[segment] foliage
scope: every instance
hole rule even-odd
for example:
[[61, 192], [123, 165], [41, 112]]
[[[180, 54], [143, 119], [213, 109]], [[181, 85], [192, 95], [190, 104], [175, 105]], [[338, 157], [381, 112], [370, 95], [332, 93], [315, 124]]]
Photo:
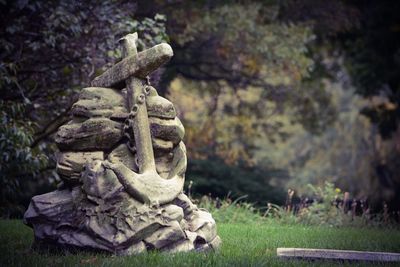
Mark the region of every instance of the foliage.
[[288, 182], [287, 186], [291, 188], [296, 188], [301, 195], [306, 192], [305, 185], [309, 183], [323, 186], [325, 181], [334, 182], [340, 187], [352, 192], [358, 196], [367, 196], [372, 189], [371, 178], [373, 174], [373, 169], [370, 163], [375, 160], [374, 149], [374, 133], [370, 123], [366, 118], [359, 114], [359, 110], [366, 105], [366, 101], [355, 95], [352, 88], [343, 89], [344, 85], [339, 81], [334, 83], [327, 82], [326, 88], [331, 94], [331, 99], [337, 112], [335, 122], [328, 128], [319, 135], [313, 135], [308, 132], [297, 129], [297, 133], [292, 135], [287, 141], [285, 145], [280, 147], [280, 154], [286, 155], [286, 164], [290, 167], [293, 178]]
[[338, 40], [338, 46], [342, 47], [345, 54], [345, 61], [347, 69], [352, 77], [352, 81], [356, 87], [357, 93], [368, 98], [371, 103], [361, 111], [365, 116], [369, 118], [373, 126], [383, 139], [391, 145], [390, 153], [385, 149], [385, 145], [379, 146], [383, 151], [375, 151], [379, 156], [373, 164], [375, 173], [374, 185], [380, 188], [381, 194], [377, 198], [391, 202], [391, 208], [397, 210], [400, 202], [400, 177], [398, 169], [400, 158], [400, 86], [400, 39], [399, 28], [400, 22], [399, 18], [400, 6], [398, 2], [394, 1], [385, 2], [379, 1], [369, 1], [365, 3], [357, 1], [350, 1], [359, 11], [360, 23], [359, 27], [349, 32], [342, 34]]
[[299, 221], [306, 224], [315, 225], [342, 226], [344, 222], [346, 214], [336, 205], [335, 205], [338, 198], [338, 194], [341, 192], [340, 189], [334, 187], [334, 184], [326, 182], [324, 187], [316, 187], [309, 185], [310, 188], [316, 198], [317, 202], [304, 209], [301, 210], [299, 215]]
[[[307, 45], [313, 38], [310, 28], [302, 25], [287, 24], [278, 22], [276, 17], [278, 12], [263, 12], [267, 11], [280, 11], [275, 5], [263, 5], [259, 3], [253, 3], [245, 5], [234, 3], [218, 5], [212, 8], [188, 8], [184, 10], [175, 10], [179, 14], [185, 13], [190, 15], [191, 23], [186, 25], [183, 30], [179, 31], [172, 29], [171, 38], [175, 45], [190, 47], [183, 52], [192, 54], [192, 59], [197, 63], [192, 66], [183, 68], [177, 66], [178, 71], [184, 76], [203, 78], [205, 80], [223, 79], [235, 87], [243, 87], [247, 85], [263, 86], [265, 88], [281, 85], [288, 85], [300, 81], [302, 77], [307, 77], [313, 63], [307, 55], [308, 50]], [[184, 55], [177, 53], [175, 62], [179, 64], [183, 60]], [[194, 53], [200, 56], [194, 58]]]
[[400, 37], [398, 32], [399, 22], [398, 14], [400, 6], [396, 2], [385, 3], [378, 1], [372, 1], [367, 4], [355, 3], [360, 13], [360, 24], [358, 28], [344, 34], [340, 40], [345, 49], [347, 67], [351, 74], [358, 93], [366, 96], [383, 95], [387, 96], [393, 103], [398, 103], [397, 93], [400, 88], [399, 69], [400, 63], [399, 59]]
[[[158, 15], [153, 19], [148, 18], [141, 23], [134, 19], [135, 4], [122, 2], [116, 5], [113, 1], [88, 1], [72, 4], [67, 1], [54, 1], [50, 2], [32, 1], [11, 2], [1, 3], [7, 11], [3, 17], [1, 41], [6, 50], [1, 54], [2, 70], [2, 80], [10, 81], [6, 87], [2, 82], [1, 90], [3, 99], [28, 99], [33, 104], [27, 112], [28, 118], [40, 123], [57, 117], [68, 109], [77, 91], [77, 87], [88, 83], [93, 77], [106, 68], [119, 57], [120, 53], [116, 46], [117, 40], [127, 33], [137, 30], [145, 36], [143, 45], [153, 45], [154, 41], [167, 40], [164, 27], [165, 17]], [[154, 40], [150, 42], [150, 36], [155, 36]], [[28, 24], [28, 19], [35, 22]]]
[[240, 197], [233, 201], [229, 198], [221, 199], [223, 200], [210, 198], [204, 195], [198, 202], [198, 207], [205, 209], [211, 213], [217, 224], [224, 223], [236, 224], [239, 223], [265, 223], [267, 222], [258, 209], [253, 204], [243, 201], [247, 196]]
[[[323, 187], [318, 186], [308, 185], [309, 191], [308, 198], [311, 202], [292, 203], [285, 206], [280, 206], [269, 202], [264, 206], [257, 205], [247, 202], [249, 196], [245, 195], [232, 200], [230, 194], [221, 200], [219, 197], [213, 198], [209, 195], [204, 195], [200, 198], [195, 198], [194, 201], [199, 207], [207, 210], [212, 214], [217, 223], [248, 223], [271, 224], [313, 226], [336, 227], [360, 227], [385, 228], [398, 229], [398, 225], [395, 218], [389, 219], [385, 219], [385, 213], [378, 213], [372, 214], [368, 211], [363, 210], [362, 214], [358, 214], [356, 210], [350, 210], [345, 214], [342, 191], [333, 184], [327, 181]], [[192, 191], [192, 186], [189, 190], [190, 195]]]
[[134, 20], [132, 23], [132, 31], [137, 32], [140, 37], [138, 40], [138, 51], [143, 50], [164, 42], [169, 42], [169, 37], [166, 33], [166, 28], [165, 23], [167, 20], [166, 16], [161, 14], [155, 14], [154, 19], [146, 17], [141, 21]]
[[259, 139], [271, 139], [280, 137], [281, 122], [275, 121], [271, 118], [276, 111], [277, 107], [274, 103], [263, 98], [263, 90], [259, 88], [250, 88], [234, 90], [228, 85], [220, 85], [218, 95], [215, 95], [211, 92], [207, 91], [207, 84], [203, 86], [183, 79], [177, 79], [172, 83], [168, 97], [175, 103], [178, 113], [186, 128], [186, 135], [185, 139], [189, 152], [194, 158], [203, 159], [213, 156], [217, 156], [224, 159], [226, 163], [232, 165], [241, 161], [246, 163], [250, 166], [256, 164], [256, 159], [253, 155], [260, 149], [255, 142]]
[[47, 158], [39, 148], [29, 148], [33, 138], [33, 124], [29, 121], [24, 121], [23, 115], [26, 104], [0, 100], [0, 149], [1, 153], [0, 160], [0, 213], [7, 217], [16, 210], [23, 208], [14, 203], [21, 196], [20, 189], [20, 184], [25, 182], [24, 179], [30, 175], [36, 175], [40, 169], [47, 165]]
[[[258, 165], [258, 160], [253, 156], [257, 151], [264, 149], [257, 146], [257, 140], [286, 138], [286, 133], [281, 130], [281, 123], [270, 118], [282, 113], [285, 105], [289, 106], [295, 103], [294, 107], [298, 109], [297, 115], [292, 117], [293, 121], [304, 123], [313, 121], [316, 125], [306, 127], [318, 131], [333, 120], [331, 115], [321, 119], [316, 114], [310, 119], [309, 113], [322, 114], [329, 106], [329, 95], [324, 92], [323, 88], [316, 86], [314, 92], [306, 93], [307, 88], [301, 86], [301, 81], [313, 72], [314, 60], [311, 56], [310, 47], [314, 38], [310, 27], [301, 23], [294, 24], [284, 22], [279, 19], [280, 5], [275, 1], [243, 3], [236, 1], [227, 1], [213, 5], [183, 4], [181, 9], [166, 9], [166, 13], [169, 18], [167, 28], [172, 44], [176, 52], [164, 76], [164, 83], [171, 83], [168, 95], [177, 106], [187, 131], [188, 148], [197, 159], [212, 156], [222, 157], [228, 164], [235, 164], [241, 161], [249, 165]], [[198, 109], [187, 107], [187, 102], [195, 104]], [[331, 110], [323, 114], [334, 114]], [[176, 18], [184, 18], [178, 22]], [[185, 18], [191, 19], [184, 23]], [[305, 105], [298, 105], [302, 101]]]

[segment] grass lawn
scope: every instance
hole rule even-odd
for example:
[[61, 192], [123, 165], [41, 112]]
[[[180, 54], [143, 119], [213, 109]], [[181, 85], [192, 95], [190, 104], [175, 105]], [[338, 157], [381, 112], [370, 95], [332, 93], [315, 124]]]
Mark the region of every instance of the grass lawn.
[[395, 264], [382, 263], [318, 261], [290, 260], [284, 260], [276, 258], [276, 247], [296, 247], [342, 249], [396, 252], [400, 252], [400, 231], [387, 229], [357, 228], [339, 228], [278, 225], [269, 223], [261, 224], [218, 224], [218, 232], [223, 241], [223, 245], [220, 251], [215, 253], [184, 253], [172, 255], [160, 253], [152, 253], [135, 256], [121, 257], [99, 254], [82, 253], [78, 254], [40, 254], [29, 249], [33, 238], [32, 230], [17, 220], [0, 220], [0, 266], [93, 266], [344, 266], [400, 266], [400, 263]]

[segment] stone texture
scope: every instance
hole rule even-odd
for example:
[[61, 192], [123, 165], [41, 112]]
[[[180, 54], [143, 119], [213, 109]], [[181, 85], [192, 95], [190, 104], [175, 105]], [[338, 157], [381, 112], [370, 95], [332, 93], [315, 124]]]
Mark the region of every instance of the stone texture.
[[[155, 96], [150, 96], [146, 98], [147, 109], [149, 118], [150, 117], [157, 117], [163, 119], [174, 119], [176, 116], [176, 112], [174, 107], [172, 103], [168, 100], [164, 98], [157, 95], [153, 95]], [[147, 89], [150, 90], [152, 89]]]
[[99, 76], [92, 81], [91, 85], [97, 87], [106, 87], [118, 89], [121, 89], [125, 87], [124, 81], [132, 76], [138, 77], [143, 79], [152, 72], [165, 63], [173, 56], [173, 52], [171, 47], [167, 44], [163, 43], [141, 52], [127, 57]]
[[72, 114], [73, 116], [90, 118], [95, 117], [104, 117], [118, 119], [123, 119], [127, 117], [128, 113], [124, 99], [123, 92], [107, 88], [95, 87], [90, 87], [88, 88], [83, 88], [80, 94], [79, 99], [72, 107]]
[[180, 120], [176, 117], [174, 118], [176, 119], [169, 119], [149, 118], [150, 126], [150, 131], [153, 138], [159, 139], [167, 141], [171, 141], [175, 146], [177, 144], [183, 139], [184, 135], [184, 128]]
[[110, 153], [107, 158], [107, 160], [111, 162], [116, 164], [118, 163], [122, 163], [133, 171], [137, 172], [138, 170], [137, 157], [128, 149], [127, 145], [123, 144], [121, 144], [113, 150]]
[[[72, 115], [78, 117], [92, 118], [93, 117], [106, 117], [115, 120], [125, 120], [129, 114], [125, 100], [126, 96], [126, 92], [109, 88], [95, 87], [90, 87], [86, 88], [83, 88], [79, 96], [79, 100], [72, 105]], [[148, 91], [149, 96], [146, 99], [146, 105], [149, 117], [154, 117], [164, 119], [175, 119], [176, 113], [174, 106], [170, 101], [158, 95], [156, 91], [153, 87], [149, 86]]]
[[96, 151], [94, 152], [60, 152], [57, 157], [57, 161], [56, 170], [57, 172], [64, 181], [68, 183], [78, 183], [80, 179], [82, 171], [87, 163], [96, 160], [104, 160], [104, 151]]
[[122, 124], [106, 118], [92, 118], [82, 122], [82, 123], [73, 121], [59, 128], [56, 136], [55, 141], [60, 150], [64, 151], [67, 150], [85, 151], [96, 150], [110, 150], [114, 145], [120, 141], [123, 136], [122, 131]]
[[154, 249], [160, 249], [172, 243], [174, 243], [180, 240], [184, 240], [186, 238], [185, 234], [177, 221], [172, 221], [170, 225], [171, 226], [161, 228], [153, 233], [148, 237], [144, 240], [147, 245]]
[[93, 87], [83, 88], [77, 101], [72, 108], [72, 120], [59, 128], [55, 140], [61, 151], [57, 159], [57, 172], [65, 182], [63, 187], [53, 192], [33, 197], [29, 207], [24, 216], [24, 222], [34, 229], [36, 248], [46, 248], [77, 249], [108, 252], [119, 255], [129, 255], [154, 250], [172, 253], [179, 252], [216, 250], [222, 243], [217, 234], [215, 221], [207, 211], [197, 208], [183, 192], [183, 188], [187, 163], [185, 146], [183, 142], [184, 129], [171, 102], [158, 95], [156, 89], [145, 82], [144, 77], [172, 57], [172, 50], [169, 45], [162, 44], [138, 53], [135, 45], [137, 34], [130, 34], [121, 39], [123, 54], [125, 58], [92, 82]]
[[[207, 229], [204, 225], [213, 224], [214, 220], [206, 212], [199, 209], [183, 194], [179, 195], [172, 203], [179, 203], [151, 207], [130, 197], [118, 181], [114, 173], [104, 168], [101, 161], [93, 161], [84, 173], [83, 186], [78, 186], [33, 197], [23, 221], [34, 228], [36, 242], [48, 244], [59, 244], [64, 248], [73, 247], [89, 250], [100, 250], [121, 255], [128, 255], [156, 249], [169, 252], [179, 252], [195, 250], [206, 250], [219, 247], [220, 242], [217, 236], [208, 244], [202, 236]], [[208, 236], [214, 235], [212, 231]]]

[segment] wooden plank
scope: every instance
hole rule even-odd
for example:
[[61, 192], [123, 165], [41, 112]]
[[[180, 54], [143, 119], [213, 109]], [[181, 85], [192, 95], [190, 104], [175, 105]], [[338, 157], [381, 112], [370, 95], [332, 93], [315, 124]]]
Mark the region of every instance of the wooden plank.
[[291, 258], [314, 259], [344, 260], [369, 261], [394, 262], [400, 262], [400, 253], [375, 252], [363, 251], [340, 250], [326, 249], [317, 249], [295, 248], [277, 248], [277, 256], [283, 258]]

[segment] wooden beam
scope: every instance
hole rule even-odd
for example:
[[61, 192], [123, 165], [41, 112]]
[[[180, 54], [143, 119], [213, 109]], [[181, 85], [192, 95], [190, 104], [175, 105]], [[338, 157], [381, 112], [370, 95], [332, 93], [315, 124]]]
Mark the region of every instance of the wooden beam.
[[281, 258], [290, 258], [313, 259], [341, 260], [369, 261], [394, 262], [400, 262], [400, 253], [375, 252], [363, 251], [340, 250], [326, 249], [317, 249], [295, 248], [277, 248], [277, 256]]

